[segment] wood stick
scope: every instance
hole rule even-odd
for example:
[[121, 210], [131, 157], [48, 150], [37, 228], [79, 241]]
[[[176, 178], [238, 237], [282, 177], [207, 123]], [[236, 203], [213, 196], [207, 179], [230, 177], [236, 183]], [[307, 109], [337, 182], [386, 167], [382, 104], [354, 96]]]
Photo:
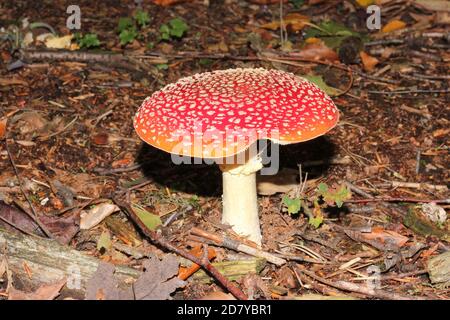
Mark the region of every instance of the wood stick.
[[[56, 241], [35, 236], [30, 236], [19, 233], [10, 232], [0, 228], [0, 248], [6, 248], [4, 252], [0, 250], [0, 257], [6, 256], [8, 260], [8, 266], [21, 281], [28, 284], [33, 287], [37, 287], [44, 283], [49, 283], [58, 281], [65, 277], [68, 279], [68, 287], [76, 292], [80, 297], [84, 297], [85, 286], [87, 282], [93, 275], [96, 271], [101, 260], [84, 254], [67, 246], [58, 244]], [[121, 285], [126, 285], [127, 280], [137, 279], [142, 272], [131, 268], [120, 266], [116, 266], [115, 275]], [[24, 264], [31, 272], [31, 278], [25, 269]]]
[[152, 242], [161, 246], [201, 266], [212, 276], [226, 289], [238, 299], [243, 300], [247, 300], [248, 298], [240, 289], [233, 284], [214, 267], [207, 259], [199, 258], [194, 255], [179, 248], [169, 242], [156, 232], [149, 229], [147, 227], [139, 218], [128, 204], [121, 201], [113, 197], [113, 201], [127, 213], [128, 215], [141, 230]]
[[278, 257], [262, 250], [248, 246], [230, 238], [206, 232], [205, 231], [195, 227], [191, 229], [191, 234], [202, 237], [208, 239], [212, 241], [217, 245], [225, 247], [230, 249], [248, 254], [252, 256], [263, 258], [272, 263], [276, 265], [280, 266], [286, 263], [286, 260]]

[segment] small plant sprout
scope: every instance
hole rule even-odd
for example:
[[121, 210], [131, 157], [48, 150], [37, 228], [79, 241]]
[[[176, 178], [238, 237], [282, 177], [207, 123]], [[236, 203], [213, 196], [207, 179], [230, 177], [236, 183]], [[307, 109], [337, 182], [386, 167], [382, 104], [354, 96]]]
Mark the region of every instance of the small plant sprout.
[[169, 40], [173, 38], [182, 38], [184, 34], [188, 29], [188, 27], [186, 23], [182, 20], [178, 18], [173, 18], [175, 19], [170, 20], [168, 24], [164, 24], [160, 26], [160, 36], [162, 40]]
[[89, 33], [84, 35], [78, 34], [75, 35], [76, 42], [77, 42], [80, 48], [88, 48], [86, 49], [98, 47], [102, 44], [98, 38], [97, 34], [93, 33]]

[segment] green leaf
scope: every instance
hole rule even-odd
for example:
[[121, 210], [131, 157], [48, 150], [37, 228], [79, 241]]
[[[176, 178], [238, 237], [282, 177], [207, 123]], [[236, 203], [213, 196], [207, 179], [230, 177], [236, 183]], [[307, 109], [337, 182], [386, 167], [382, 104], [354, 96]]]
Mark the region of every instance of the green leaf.
[[131, 208], [145, 225], [148, 229], [153, 230], [155, 230], [158, 226], [162, 225], [162, 222], [159, 216], [151, 213], [146, 210], [143, 208], [135, 204], [132, 204]]
[[147, 12], [142, 10], [137, 10], [134, 16], [134, 18], [139, 26], [141, 27], [145, 27], [147, 23], [151, 22], [150, 21], [150, 18]]
[[119, 35], [119, 37], [121, 45], [125, 45], [134, 41], [138, 34], [135, 28], [133, 27], [134, 28], [123, 30]]
[[292, 3], [295, 9], [299, 9], [304, 3], [304, 0], [289, 0], [290, 3]]
[[100, 46], [100, 42], [97, 36], [97, 34], [87, 34], [83, 36], [79, 36], [77, 40], [78, 43], [81, 48], [89, 48], [96, 47]]
[[351, 198], [351, 193], [349, 189], [344, 185], [338, 186], [333, 188], [329, 188], [326, 184], [322, 183], [318, 185], [318, 193], [328, 205], [335, 205], [340, 208], [343, 204], [345, 200], [347, 200]]
[[133, 27], [133, 22], [131, 18], [127, 17], [123, 17], [119, 19], [118, 26], [118, 32], [120, 33], [125, 30]]
[[302, 75], [302, 77], [306, 79], [315, 84], [326, 93], [331, 96], [335, 96], [341, 93], [341, 91], [326, 84], [321, 75]]
[[164, 40], [169, 40], [170, 38], [170, 30], [168, 25], [166, 24], [162, 24], [159, 29], [161, 34], [160, 35], [161, 39]]
[[181, 38], [183, 35], [188, 29], [188, 27], [186, 23], [182, 20], [178, 18], [175, 18], [169, 21], [170, 29], [170, 35], [179, 38]]
[[320, 226], [323, 222], [323, 216], [311, 217], [310, 215], [308, 223], [314, 227], [316, 229], [320, 227]]
[[358, 37], [362, 39], [365, 37], [363, 35], [348, 28], [342, 24], [330, 20], [328, 21], [324, 21], [319, 24], [315, 27], [312, 27], [306, 30], [305, 34], [305, 38], [309, 38], [314, 37], [322, 39], [328, 47], [334, 49], [340, 47], [343, 40], [351, 36]]
[[301, 200], [298, 198], [291, 199], [287, 196], [288, 195], [284, 196], [282, 200], [283, 204], [287, 207], [287, 210], [289, 214], [298, 214], [301, 208]]
[[166, 64], [156, 64], [156, 68], [159, 70], [166, 70], [170, 67]]
[[111, 237], [109, 231], [106, 230], [102, 232], [102, 233], [97, 241], [97, 250], [100, 251], [108, 251], [110, 250], [112, 246]]
[[203, 58], [199, 59], [198, 63], [203, 66], [208, 66], [212, 64], [213, 62], [213, 60], [211, 59], [206, 58]]

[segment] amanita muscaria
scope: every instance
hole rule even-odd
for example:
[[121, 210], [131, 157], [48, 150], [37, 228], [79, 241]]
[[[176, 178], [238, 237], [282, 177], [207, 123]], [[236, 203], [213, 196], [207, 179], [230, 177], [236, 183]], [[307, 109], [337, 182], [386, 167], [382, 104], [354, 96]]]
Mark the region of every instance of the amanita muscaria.
[[[261, 157], [257, 154], [252, 154], [247, 151], [259, 139], [268, 139], [280, 144], [290, 144], [310, 140], [324, 134], [335, 126], [339, 117], [339, 112], [332, 100], [315, 85], [304, 79], [283, 71], [258, 68], [240, 68], [201, 73], [181, 79], [154, 93], [143, 102], [134, 119], [135, 130], [142, 140], [155, 147], [175, 155], [207, 159], [214, 159], [219, 163], [226, 159], [226, 163], [219, 165], [223, 178], [223, 206], [222, 223], [231, 225], [234, 231], [261, 245], [261, 235], [259, 219], [256, 186], [256, 172], [262, 168]], [[237, 161], [239, 155], [244, 155], [241, 161]]]

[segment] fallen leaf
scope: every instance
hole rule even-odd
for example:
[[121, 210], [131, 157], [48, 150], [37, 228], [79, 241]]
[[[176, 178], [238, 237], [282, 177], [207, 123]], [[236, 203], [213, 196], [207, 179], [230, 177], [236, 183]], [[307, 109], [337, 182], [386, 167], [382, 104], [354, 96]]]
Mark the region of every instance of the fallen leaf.
[[171, 299], [170, 294], [176, 290], [176, 289], [184, 286], [185, 282], [180, 279], [176, 276], [178, 273], [179, 262], [175, 256], [169, 254], [169, 255], [164, 256], [162, 260], [154, 255], [150, 255], [148, 260], [146, 260], [143, 264], [145, 271], [136, 281], [133, 286], [136, 300], [164, 300]]
[[340, 61], [336, 52], [325, 45], [323, 41], [319, 43], [307, 44], [298, 52], [294, 52], [290, 55], [305, 59], [325, 61], [334, 62]]
[[176, 4], [183, 2], [189, 2], [193, 0], [152, 0], [152, 2], [158, 5], [163, 6], [168, 6]]
[[332, 87], [325, 83], [324, 78], [320, 75], [302, 75], [302, 77], [308, 80], [316, 85], [322, 90], [326, 93], [331, 96], [335, 96], [340, 94], [341, 90]]
[[119, 284], [118, 280], [114, 276], [115, 266], [111, 264], [107, 263], [101, 262], [98, 266], [97, 270], [87, 282], [86, 287], [85, 300], [133, 300], [133, 293], [131, 287], [123, 289], [119, 288]]
[[11, 119], [11, 123], [19, 122], [20, 133], [24, 135], [34, 133], [38, 133], [42, 130], [48, 125], [49, 121], [42, 116], [41, 113], [34, 111], [29, 111], [31, 112], [26, 112], [19, 114], [15, 116]]
[[431, 11], [443, 11], [450, 12], [450, 2], [446, 0], [414, 0], [414, 2]]
[[161, 218], [157, 215], [149, 212], [136, 204], [132, 204], [131, 207], [132, 209], [143, 223], [151, 230], [155, 230], [158, 226], [162, 225], [162, 223]]
[[68, 244], [70, 241], [80, 229], [78, 225], [79, 223], [79, 218], [75, 215], [65, 217], [51, 216], [42, 215], [40, 218], [41, 221], [47, 228], [55, 238], [60, 244]]
[[392, 32], [398, 30], [404, 29], [406, 25], [406, 23], [400, 20], [392, 20], [386, 24], [382, 29], [381, 31], [384, 33], [387, 33]]
[[88, 211], [82, 211], [80, 215], [81, 218], [80, 223], [80, 229], [85, 230], [90, 229], [97, 225], [101, 222], [108, 216], [115, 212], [120, 211], [119, 207], [113, 204], [107, 203], [106, 202], [98, 205]]
[[316, 44], [321, 42], [322, 40], [318, 38], [314, 37], [309, 37], [311, 38], [307, 38], [305, 41], [305, 43], [310, 44]]
[[54, 36], [46, 38], [45, 43], [45, 44], [47, 48], [58, 49], [70, 49], [71, 47], [71, 41], [73, 37], [73, 35], [65, 35], [67, 36], [57, 37]]
[[58, 296], [60, 291], [67, 281], [68, 279], [64, 278], [52, 284], [48, 284], [42, 285], [35, 291], [30, 293], [18, 290], [12, 287], [11, 287], [9, 291], [8, 300], [53, 300]]
[[[11, 206], [0, 200], [0, 217], [7, 221], [11, 222], [13, 224], [18, 226], [24, 230], [30, 233], [34, 233], [38, 230], [40, 230], [39, 227], [26, 213]], [[5, 229], [9, 231], [17, 231], [15, 228], [1, 220], [0, 221], [0, 226]], [[39, 235], [43, 235], [42, 233], [38, 233]]]
[[[296, 32], [302, 30], [307, 24], [310, 20], [309, 16], [302, 15], [298, 13], [291, 13], [286, 15], [283, 19], [283, 23], [286, 28], [290, 27], [289, 28], [293, 31]], [[278, 30], [281, 26], [281, 22], [279, 19], [268, 23], [264, 24], [259, 27], [272, 30]]]
[[362, 235], [365, 239], [370, 240], [374, 240], [380, 243], [381, 244], [386, 244], [393, 245], [397, 247], [401, 247], [406, 244], [407, 240], [408, 242], [408, 237], [401, 235], [394, 231], [388, 230], [383, 229], [385, 228], [379, 227], [374, 227], [370, 233], [362, 233]]
[[368, 7], [368, 6], [373, 4], [376, 2], [373, 0], [356, 0], [357, 3], [362, 7]]
[[110, 234], [108, 230], [104, 230], [100, 236], [97, 242], [97, 250], [101, 252], [102, 250], [103, 249], [107, 251], [109, 251], [112, 247], [111, 235]]
[[375, 66], [379, 63], [378, 59], [369, 55], [363, 51], [360, 51], [360, 57], [363, 64], [364, 70], [370, 72], [374, 70]]

